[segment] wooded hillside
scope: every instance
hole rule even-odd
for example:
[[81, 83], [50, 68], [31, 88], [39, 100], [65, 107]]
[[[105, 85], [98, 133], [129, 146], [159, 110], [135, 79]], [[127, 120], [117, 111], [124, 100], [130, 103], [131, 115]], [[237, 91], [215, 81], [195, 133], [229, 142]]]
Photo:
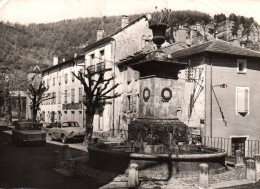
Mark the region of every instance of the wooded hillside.
[[[80, 53], [83, 46], [95, 42], [96, 38], [96, 30], [102, 27], [101, 20], [103, 20], [103, 25], [106, 36], [117, 30], [121, 25], [121, 16], [111, 16], [113, 17], [93, 18], [81, 18], [61, 21], [53, 23], [41, 24], [31, 24], [27, 26], [15, 23], [6, 23], [0, 22], [0, 69], [3, 71], [10, 68], [15, 69], [20, 69], [26, 71], [33, 65], [38, 64], [41, 68], [45, 68], [51, 65], [54, 54], [67, 59], [73, 57], [74, 53]], [[171, 21], [170, 25], [172, 30], [176, 29], [181, 25], [186, 24], [189, 29], [198, 23], [205, 27], [208, 33], [213, 36], [219, 35], [220, 28], [227, 19], [225, 15], [222, 14], [211, 17], [207, 14], [195, 11], [173, 11], [171, 14]], [[252, 32], [252, 23], [254, 26], [254, 32], [258, 30], [258, 24], [254, 22], [254, 18], [247, 18], [231, 14], [227, 23], [231, 24], [231, 29], [230, 36], [237, 36], [240, 31], [242, 32], [242, 36], [250, 36]], [[140, 16], [141, 15], [130, 15], [130, 21]], [[221, 39], [226, 40], [225, 36], [220, 36]], [[251, 40], [249, 37], [246, 39]]]

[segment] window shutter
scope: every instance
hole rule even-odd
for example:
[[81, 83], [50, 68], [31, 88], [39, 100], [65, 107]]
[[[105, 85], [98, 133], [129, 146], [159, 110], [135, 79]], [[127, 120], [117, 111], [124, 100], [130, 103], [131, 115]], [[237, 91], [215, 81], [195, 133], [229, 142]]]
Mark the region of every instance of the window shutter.
[[248, 112], [249, 110], [248, 103], [249, 105], [249, 90], [247, 89], [245, 89], [245, 112]]
[[130, 105], [129, 103], [130, 108], [130, 112], [133, 112], [133, 96], [131, 94], [130, 99]]
[[126, 112], [127, 110], [127, 96], [124, 96], [123, 99], [123, 112]]
[[238, 88], [237, 91], [237, 112], [240, 113], [247, 113], [248, 111], [248, 91], [249, 93], [248, 89], [246, 89]]
[[137, 97], [136, 93], [133, 97], [133, 111], [136, 112], [137, 110]]

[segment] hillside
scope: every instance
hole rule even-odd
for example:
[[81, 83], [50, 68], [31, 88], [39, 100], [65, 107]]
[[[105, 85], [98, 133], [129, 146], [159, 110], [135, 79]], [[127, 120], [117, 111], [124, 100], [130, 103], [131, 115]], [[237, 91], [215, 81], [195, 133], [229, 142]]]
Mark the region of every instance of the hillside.
[[[54, 55], [62, 56], [62, 58], [72, 58], [74, 53], [80, 53], [82, 46], [95, 42], [96, 38], [96, 30], [101, 28], [101, 18], [79, 18], [77, 19], [65, 20], [57, 22], [44, 24], [31, 24], [27, 26], [19, 24], [6, 23], [0, 22], [0, 68], [3, 72], [7, 69], [19, 69], [26, 71], [33, 65], [38, 64], [41, 68], [45, 68], [51, 65], [52, 61]], [[211, 17], [207, 14], [195, 11], [175, 11], [171, 13], [171, 22], [168, 24], [172, 27], [169, 28], [167, 41], [174, 42], [173, 33], [178, 27], [187, 27], [188, 31], [188, 36], [190, 45], [195, 45], [217, 37], [224, 40], [237, 40], [241, 41], [251, 48], [258, 50], [259, 48], [259, 32], [258, 25], [253, 18], [246, 18], [232, 14], [227, 18], [222, 14]], [[117, 30], [121, 24], [121, 16], [114, 16], [110, 17], [103, 17], [103, 24], [106, 36]], [[130, 21], [141, 15], [130, 15]]]

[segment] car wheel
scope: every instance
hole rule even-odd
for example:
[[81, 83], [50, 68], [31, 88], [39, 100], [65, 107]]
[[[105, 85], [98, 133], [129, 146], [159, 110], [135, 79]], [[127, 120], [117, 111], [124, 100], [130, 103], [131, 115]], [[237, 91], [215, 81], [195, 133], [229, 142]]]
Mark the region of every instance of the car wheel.
[[64, 134], [62, 134], [61, 139], [62, 143], [64, 143], [64, 145], [67, 141], [67, 140]]
[[49, 140], [52, 141], [53, 141], [53, 138], [51, 133], [49, 133], [48, 136]]
[[46, 141], [42, 141], [41, 145], [42, 143], [43, 147], [46, 143]]

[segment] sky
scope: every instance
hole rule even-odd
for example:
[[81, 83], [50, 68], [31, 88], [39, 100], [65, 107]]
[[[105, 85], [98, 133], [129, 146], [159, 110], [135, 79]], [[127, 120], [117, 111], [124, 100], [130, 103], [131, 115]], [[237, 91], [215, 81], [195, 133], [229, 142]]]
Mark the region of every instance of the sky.
[[195, 10], [207, 13], [211, 15], [222, 13], [226, 14], [228, 16], [231, 12], [241, 16], [252, 17], [260, 24], [260, 0], [0, 0], [0, 20], [15, 23], [27, 24], [32, 23], [43, 23], [54, 22], [66, 19], [93, 17], [120, 15], [127, 15], [145, 13], [154, 11], [157, 5], [159, 11], [163, 8], [169, 8], [172, 10]]

